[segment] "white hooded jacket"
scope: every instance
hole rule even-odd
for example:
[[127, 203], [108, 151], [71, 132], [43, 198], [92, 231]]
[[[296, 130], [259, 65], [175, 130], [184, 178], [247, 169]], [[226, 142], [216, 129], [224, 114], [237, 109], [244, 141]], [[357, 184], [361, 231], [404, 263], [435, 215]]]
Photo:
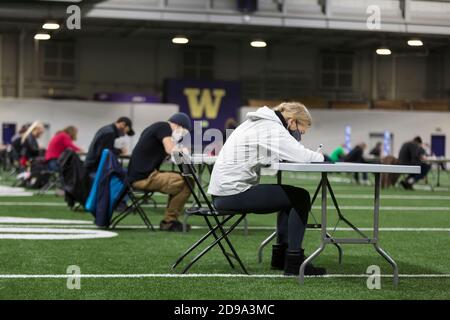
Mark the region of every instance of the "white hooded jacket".
[[247, 115], [247, 120], [237, 127], [227, 140], [220, 152], [214, 166], [209, 185], [208, 193], [217, 196], [226, 196], [241, 193], [258, 184], [260, 177], [260, 168], [282, 161], [307, 163], [310, 162], [320, 162], [324, 161], [323, 155], [306, 148], [293, 137], [284, 126], [274, 111], [267, 107], [261, 107], [255, 112], [249, 112]]

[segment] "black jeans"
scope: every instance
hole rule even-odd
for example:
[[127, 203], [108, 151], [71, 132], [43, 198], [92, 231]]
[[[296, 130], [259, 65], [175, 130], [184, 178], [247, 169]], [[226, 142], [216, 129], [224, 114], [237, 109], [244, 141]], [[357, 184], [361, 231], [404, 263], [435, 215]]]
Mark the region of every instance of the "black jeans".
[[267, 184], [263, 184], [252, 187], [246, 191], [235, 195], [227, 196], [217, 196], [213, 197], [213, 203], [218, 210], [227, 210], [247, 213], [264, 214], [278, 212], [277, 223], [277, 243], [287, 243], [290, 250], [297, 250], [301, 249], [306, 227], [311, 204], [309, 192], [304, 189], [287, 185]]
[[409, 182], [411, 178], [414, 181], [411, 183], [415, 183], [420, 180], [426, 177], [431, 168], [431, 165], [426, 163], [422, 163], [424, 162], [420, 163], [421, 171], [421, 173], [419, 174], [411, 174], [405, 179]]

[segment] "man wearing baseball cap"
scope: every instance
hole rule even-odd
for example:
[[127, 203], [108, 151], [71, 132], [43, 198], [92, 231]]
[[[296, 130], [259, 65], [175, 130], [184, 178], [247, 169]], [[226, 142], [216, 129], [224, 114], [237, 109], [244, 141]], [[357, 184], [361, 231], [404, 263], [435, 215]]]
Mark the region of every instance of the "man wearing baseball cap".
[[85, 165], [87, 172], [91, 177], [96, 172], [101, 156], [103, 149], [108, 149], [117, 155], [124, 154], [127, 152], [125, 149], [118, 149], [114, 147], [114, 143], [116, 139], [124, 135], [133, 136], [135, 133], [132, 127], [132, 122], [130, 118], [126, 117], [120, 117], [115, 123], [109, 124], [99, 129], [95, 135], [89, 147], [88, 152], [86, 156]]
[[182, 231], [182, 224], [178, 221], [178, 217], [181, 213], [185, 204], [190, 196], [190, 191], [182, 176], [178, 173], [174, 172], [163, 172], [159, 171], [160, 166], [165, 159], [178, 149], [177, 144], [191, 129], [191, 120], [187, 114], [183, 113], [176, 113], [170, 117], [167, 121], [156, 122], [145, 129], [141, 135], [138, 142], [133, 150], [128, 168], [128, 175], [130, 182], [134, 188], [141, 190], [157, 191], [169, 195], [168, 203], [165, 212], [164, 217], [160, 224], [160, 230], [165, 231]]

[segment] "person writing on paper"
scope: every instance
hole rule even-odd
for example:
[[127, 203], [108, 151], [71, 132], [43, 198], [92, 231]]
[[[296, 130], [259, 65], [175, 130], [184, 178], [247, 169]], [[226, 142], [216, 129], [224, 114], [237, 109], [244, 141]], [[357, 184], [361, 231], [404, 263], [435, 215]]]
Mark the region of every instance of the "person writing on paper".
[[[284, 102], [273, 109], [263, 107], [254, 112], [249, 112], [246, 119], [228, 138], [217, 159], [211, 176], [208, 193], [212, 195], [214, 205], [219, 210], [227, 210], [248, 213], [264, 214], [278, 212], [277, 225], [277, 244], [273, 245], [271, 265], [273, 269], [284, 270], [284, 275], [298, 275], [300, 266], [305, 257], [302, 245], [310, 209], [310, 194], [305, 189], [288, 185], [266, 184], [259, 184], [261, 168], [275, 162], [284, 161], [309, 163], [308, 162], [324, 162], [324, 156], [320, 153], [307, 149], [299, 142], [312, 123], [311, 115], [303, 104], [296, 102]], [[304, 272], [310, 275], [320, 275], [326, 273], [325, 269], [316, 267], [309, 263]]]
[[120, 117], [115, 123], [109, 124], [99, 129], [96, 133], [89, 147], [85, 162], [85, 166], [88, 176], [93, 180], [99, 164], [103, 150], [108, 149], [112, 152], [117, 155], [125, 154], [127, 150], [115, 148], [115, 140], [125, 135], [133, 136], [135, 133], [132, 127], [132, 122], [130, 118], [126, 117]]
[[169, 195], [168, 203], [164, 213], [164, 217], [160, 224], [160, 231], [169, 231], [182, 232], [182, 225], [178, 218], [191, 193], [189, 188], [180, 174], [176, 172], [166, 172], [158, 171], [162, 163], [173, 151], [180, 150], [187, 153], [187, 150], [177, 145], [191, 129], [191, 119], [187, 114], [179, 112], [173, 115], [166, 121], [157, 122], [147, 127], [141, 135], [138, 142], [133, 150], [128, 168], [128, 178], [133, 187], [140, 190], [157, 191]]

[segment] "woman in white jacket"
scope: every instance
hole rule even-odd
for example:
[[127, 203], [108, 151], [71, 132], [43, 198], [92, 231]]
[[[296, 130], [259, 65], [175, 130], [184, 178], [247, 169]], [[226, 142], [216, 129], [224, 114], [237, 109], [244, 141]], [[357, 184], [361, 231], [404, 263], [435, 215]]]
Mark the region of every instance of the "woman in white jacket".
[[[305, 148], [300, 142], [302, 136], [311, 125], [312, 121], [310, 114], [303, 104], [296, 102], [288, 102], [279, 105], [273, 109], [266, 107], [259, 108], [256, 112], [248, 112], [247, 120], [237, 127], [227, 140], [219, 154], [212, 173], [208, 191], [213, 197], [213, 203], [217, 209], [260, 214], [278, 212], [277, 225], [277, 244], [273, 245], [271, 265], [273, 269], [284, 270], [284, 275], [298, 275], [300, 265], [305, 259], [302, 243], [310, 209], [310, 195], [306, 189], [287, 185], [267, 184], [259, 184], [260, 172], [261, 168], [280, 161], [299, 162], [320, 162], [325, 161], [323, 155]], [[306, 274], [320, 275], [325, 273], [325, 269], [308, 265], [305, 270]]]

